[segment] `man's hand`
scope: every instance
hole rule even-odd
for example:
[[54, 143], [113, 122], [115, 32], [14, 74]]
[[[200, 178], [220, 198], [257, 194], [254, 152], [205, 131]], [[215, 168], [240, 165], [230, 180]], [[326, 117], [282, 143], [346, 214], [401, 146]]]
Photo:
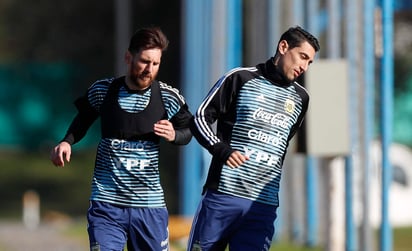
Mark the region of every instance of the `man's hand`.
[[249, 157], [245, 155], [244, 155], [238, 151], [234, 151], [229, 157], [227, 161], [226, 160], [226, 165], [227, 165], [232, 168], [236, 168], [243, 164], [245, 161], [249, 159]]
[[175, 131], [173, 125], [170, 121], [166, 120], [161, 120], [154, 124], [154, 133], [159, 136], [170, 142], [174, 141], [175, 139]]
[[71, 145], [68, 143], [63, 141], [51, 150], [50, 157], [51, 160], [54, 165], [57, 166], [63, 167], [65, 163], [65, 161], [68, 162], [70, 162], [71, 152]]

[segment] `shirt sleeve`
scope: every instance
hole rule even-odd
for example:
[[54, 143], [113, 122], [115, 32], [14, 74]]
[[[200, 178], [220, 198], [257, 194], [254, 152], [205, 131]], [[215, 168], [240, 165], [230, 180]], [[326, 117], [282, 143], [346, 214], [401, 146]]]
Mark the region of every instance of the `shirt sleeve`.
[[96, 110], [88, 103], [87, 97], [82, 97], [76, 100], [75, 104], [78, 110], [78, 112], [71, 123], [67, 131], [65, 136], [62, 141], [65, 141], [72, 145], [80, 141], [85, 135], [90, 127], [97, 118], [98, 114]]
[[175, 130], [175, 139], [172, 144], [180, 145], [184, 145], [189, 143], [192, 137], [192, 134], [189, 127], [192, 114], [189, 110], [189, 108], [183, 96], [179, 92], [179, 90], [163, 82], [159, 82], [161, 90], [162, 97], [165, 109], [170, 122], [172, 123]]
[[98, 81], [89, 87], [86, 93], [75, 101], [74, 103], [78, 111], [71, 123], [64, 137], [61, 141], [65, 141], [72, 145], [80, 141], [86, 134], [88, 130], [94, 122], [99, 116], [98, 108], [99, 108], [101, 103], [102, 103], [108, 88], [108, 81]]
[[186, 104], [181, 107], [181, 108], [177, 114], [171, 118], [170, 122], [173, 124], [175, 131], [175, 140], [171, 143], [178, 145], [184, 145], [189, 143], [192, 137], [192, 134], [189, 127], [192, 115], [189, 110], [187, 105]]
[[211, 89], [197, 110], [191, 122], [191, 128], [193, 135], [201, 145], [207, 149], [214, 157], [223, 162], [226, 162], [232, 152], [234, 152], [230, 145], [231, 132], [236, 119], [235, 116], [236, 112], [235, 109], [237, 94], [243, 82], [239, 77], [239, 75], [232, 71], [220, 78]]
[[298, 131], [302, 125], [303, 122], [308, 109], [309, 103], [310, 98], [309, 95], [305, 89], [299, 85], [295, 85], [297, 86], [297, 91], [302, 100], [302, 110], [295, 124], [291, 129], [291, 131], [288, 138], [288, 141], [292, 139], [293, 137]]

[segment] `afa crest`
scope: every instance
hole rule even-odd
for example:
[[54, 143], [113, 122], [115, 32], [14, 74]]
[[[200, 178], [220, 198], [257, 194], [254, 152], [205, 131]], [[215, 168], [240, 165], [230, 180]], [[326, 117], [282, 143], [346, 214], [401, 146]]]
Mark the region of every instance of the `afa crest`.
[[288, 113], [293, 113], [293, 112], [295, 108], [295, 102], [293, 100], [287, 99], [284, 105], [284, 110]]

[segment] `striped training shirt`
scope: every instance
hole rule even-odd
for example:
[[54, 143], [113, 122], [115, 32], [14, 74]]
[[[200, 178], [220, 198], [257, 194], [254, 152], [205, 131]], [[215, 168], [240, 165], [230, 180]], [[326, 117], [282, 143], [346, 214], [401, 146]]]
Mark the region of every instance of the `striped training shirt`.
[[[279, 82], [279, 77], [276, 73], [273, 65], [269, 61], [256, 67], [248, 68], [237, 68], [229, 72], [216, 83], [204, 100], [195, 114], [193, 132], [199, 142], [211, 152], [213, 157], [204, 189], [211, 188], [223, 193], [232, 195], [275, 206], [279, 204], [278, 195], [283, 162], [289, 141], [301, 124], [308, 105], [309, 97], [305, 89], [296, 82], [285, 84]], [[231, 168], [224, 164], [227, 158], [234, 150], [239, 151], [250, 158], [244, 164], [237, 168]], [[217, 120], [217, 127], [216, 132], [211, 125]]]
[[[134, 141], [130, 141], [122, 139], [106, 138], [102, 138], [98, 146], [95, 166], [92, 183], [92, 187], [91, 200], [95, 200], [102, 201], [128, 207], [165, 207], [164, 193], [161, 185], [158, 165], [159, 149], [159, 144], [151, 141], [146, 141], [140, 140]], [[150, 99], [151, 92], [150, 88], [143, 92], [131, 92], [125, 86], [121, 86], [118, 95], [118, 101], [121, 108], [126, 111], [132, 113], [136, 113], [145, 109]], [[182, 107], [185, 103], [183, 97], [179, 94], [178, 90], [162, 82], [159, 82], [162, 99], [168, 119], [172, 118]], [[109, 85], [115, 79], [104, 79], [96, 82], [88, 89], [88, 98], [89, 102], [93, 108], [99, 111], [108, 90]]]

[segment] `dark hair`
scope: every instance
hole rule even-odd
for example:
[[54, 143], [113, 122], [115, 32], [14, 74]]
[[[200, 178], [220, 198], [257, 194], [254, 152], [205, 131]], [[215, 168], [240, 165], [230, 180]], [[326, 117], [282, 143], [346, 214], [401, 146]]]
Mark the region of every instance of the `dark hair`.
[[148, 27], [137, 30], [136, 32], [135, 32], [130, 41], [128, 49], [131, 53], [136, 53], [143, 49], [149, 49], [158, 48], [164, 51], [167, 49], [169, 42], [166, 36], [161, 30], [160, 28], [156, 27]]
[[320, 46], [317, 38], [299, 26], [295, 26], [290, 28], [281, 35], [279, 42], [283, 40], [287, 41], [290, 48], [292, 48], [300, 46], [303, 42], [307, 41], [315, 50], [316, 52], [320, 50]]

